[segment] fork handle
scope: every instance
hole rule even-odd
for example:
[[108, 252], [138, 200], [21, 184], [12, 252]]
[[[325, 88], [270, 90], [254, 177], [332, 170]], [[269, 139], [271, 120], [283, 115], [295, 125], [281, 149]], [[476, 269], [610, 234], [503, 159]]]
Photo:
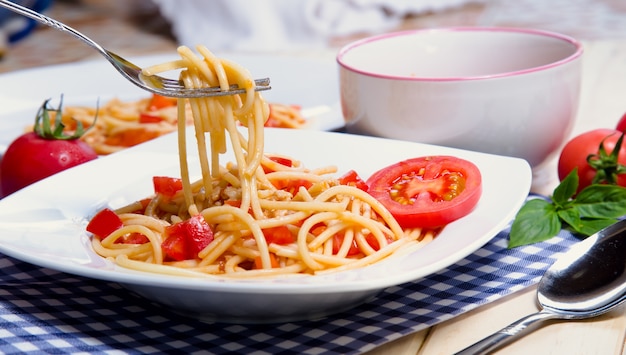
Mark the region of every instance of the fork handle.
[[43, 24], [71, 34], [80, 39], [92, 47], [104, 54], [106, 54], [106, 50], [89, 38], [72, 28], [51, 18], [8, 0], [0, 0], [0, 6], [13, 12], [35, 20]]

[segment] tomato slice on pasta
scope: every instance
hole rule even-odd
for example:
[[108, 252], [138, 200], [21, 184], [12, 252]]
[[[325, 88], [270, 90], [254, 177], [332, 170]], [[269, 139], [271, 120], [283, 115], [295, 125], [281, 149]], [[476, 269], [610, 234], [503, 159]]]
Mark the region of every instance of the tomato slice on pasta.
[[369, 187], [368, 192], [385, 206], [396, 219], [401, 226], [405, 228], [422, 227], [429, 228], [442, 226], [466, 215], [472, 211], [480, 198], [482, 191], [482, 181], [479, 169], [472, 162], [451, 156], [426, 156], [402, 161], [382, 169], [372, 175], [366, 182]]

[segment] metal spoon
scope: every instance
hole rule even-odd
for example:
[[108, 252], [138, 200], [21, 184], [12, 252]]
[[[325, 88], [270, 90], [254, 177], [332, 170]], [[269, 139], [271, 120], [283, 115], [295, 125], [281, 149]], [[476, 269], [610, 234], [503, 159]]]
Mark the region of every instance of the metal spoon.
[[522, 318], [499, 331], [460, 351], [456, 355], [483, 354], [494, 349], [518, 336], [529, 327], [541, 321], [552, 319], [562, 319], [569, 320], [590, 318], [606, 313], [626, 300], [626, 220], [622, 220], [606, 228], [578, 243], [560, 257], [546, 272], [538, 283], [537, 298], [542, 308], [540, 311]]

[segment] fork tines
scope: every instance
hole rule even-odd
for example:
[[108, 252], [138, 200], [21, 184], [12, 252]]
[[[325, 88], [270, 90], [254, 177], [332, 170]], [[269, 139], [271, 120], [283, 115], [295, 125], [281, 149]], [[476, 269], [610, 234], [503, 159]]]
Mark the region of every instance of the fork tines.
[[[171, 79], [162, 79], [163, 85], [163, 89], [170, 90], [176, 90], [183, 94], [192, 92], [205, 94], [208, 96], [217, 96], [238, 94], [245, 93], [245, 89], [240, 89], [238, 85], [234, 84], [230, 86], [228, 91], [222, 91], [220, 87], [216, 86], [215, 87], [197, 88], [189, 89], [184, 87], [180, 81]], [[263, 91], [271, 89], [269, 78], [255, 79], [255, 91]]]

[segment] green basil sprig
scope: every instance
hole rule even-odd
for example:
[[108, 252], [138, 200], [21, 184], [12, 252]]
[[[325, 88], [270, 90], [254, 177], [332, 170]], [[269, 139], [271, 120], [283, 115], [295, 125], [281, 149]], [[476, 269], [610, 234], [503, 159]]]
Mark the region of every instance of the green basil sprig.
[[511, 227], [509, 243], [509, 248], [536, 243], [547, 240], [557, 235], [563, 227], [582, 237], [589, 236], [602, 229], [616, 222], [618, 218], [626, 215], [626, 188], [617, 185], [601, 184], [591, 184], [576, 194], [579, 181], [576, 168], [555, 188], [552, 197], [548, 199], [535, 198], [527, 201], [518, 212]]

